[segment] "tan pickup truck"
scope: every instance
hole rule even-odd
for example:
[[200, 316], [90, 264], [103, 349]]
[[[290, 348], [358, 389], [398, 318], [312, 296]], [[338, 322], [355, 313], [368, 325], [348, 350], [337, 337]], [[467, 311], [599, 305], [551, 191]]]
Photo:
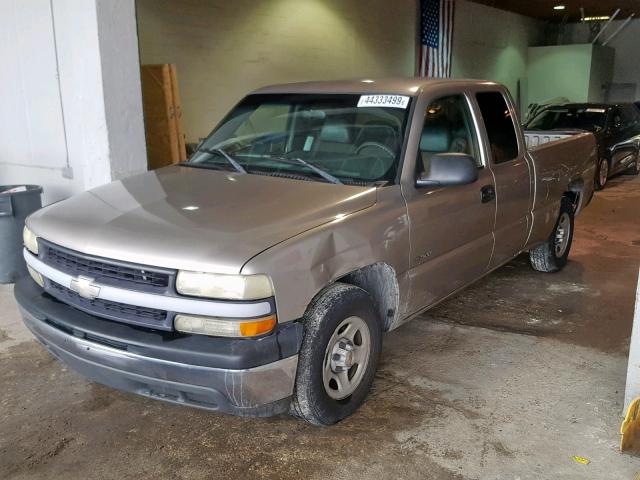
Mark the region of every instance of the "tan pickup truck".
[[243, 415], [268, 415], [288, 411], [314, 424], [332, 424], [351, 414], [363, 402], [372, 383], [381, 349], [382, 335], [528, 250], [534, 270], [552, 272], [564, 267], [572, 242], [574, 218], [592, 198], [596, 151], [594, 136], [586, 133], [528, 150], [510, 96], [504, 87], [492, 82], [412, 79], [366, 80], [274, 85], [247, 95], [222, 121], [187, 162], [105, 185], [42, 209], [26, 219], [24, 256], [31, 275], [16, 284], [15, 291], [26, 324], [51, 353], [87, 377], [117, 388], [181, 404]]

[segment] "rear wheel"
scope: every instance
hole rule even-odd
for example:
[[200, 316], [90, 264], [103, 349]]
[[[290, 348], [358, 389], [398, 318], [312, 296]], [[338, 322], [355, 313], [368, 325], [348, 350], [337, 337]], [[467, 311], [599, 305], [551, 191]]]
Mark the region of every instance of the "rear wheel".
[[596, 173], [595, 186], [596, 190], [602, 190], [606, 184], [608, 180], [609, 172], [610, 168], [608, 160], [604, 158], [600, 159]]
[[567, 198], [563, 198], [558, 218], [553, 231], [547, 241], [530, 251], [530, 259], [532, 267], [537, 271], [546, 272], [555, 272], [561, 270], [566, 265], [572, 242], [574, 222], [574, 214], [572, 202]]
[[291, 410], [293, 414], [313, 424], [320, 425], [331, 425], [351, 415], [364, 401], [372, 384], [381, 349], [382, 331], [373, 300], [365, 290], [351, 285], [337, 283], [328, 287], [312, 303], [305, 314], [305, 333], [300, 352]]

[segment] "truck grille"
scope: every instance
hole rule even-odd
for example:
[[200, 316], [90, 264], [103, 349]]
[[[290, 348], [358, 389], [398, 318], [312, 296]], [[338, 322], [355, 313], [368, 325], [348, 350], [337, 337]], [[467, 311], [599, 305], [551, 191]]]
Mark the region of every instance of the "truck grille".
[[81, 254], [49, 243], [41, 241], [43, 249], [43, 261], [54, 268], [74, 276], [83, 275], [94, 279], [100, 283], [143, 291], [147, 290], [158, 292], [166, 291], [170, 285], [171, 273], [160, 271], [154, 268], [122, 263]]
[[125, 321], [158, 328], [167, 329], [162, 323], [167, 319], [167, 312], [162, 310], [131, 305], [99, 299], [86, 299], [80, 296], [75, 292], [63, 286], [52, 281], [48, 281], [49, 285], [48, 292], [59, 300], [89, 313], [119, 321]]

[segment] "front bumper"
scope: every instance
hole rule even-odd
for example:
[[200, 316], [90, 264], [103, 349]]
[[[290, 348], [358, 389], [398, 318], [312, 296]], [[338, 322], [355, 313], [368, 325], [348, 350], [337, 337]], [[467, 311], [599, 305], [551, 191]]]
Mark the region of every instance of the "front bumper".
[[30, 278], [24, 278], [15, 285], [15, 293], [25, 324], [39, 341], [55, 356], [81, 374], [95, 381], [126, 391], [171, 402], [239, 415], [268, 416], [286, 411], [293, 391], [301, 333], [299, 324], [286, 325], [271, 335], [258, 339], [226, 339], [148, 331], [97, 318], [58, 302], [40, 289]]

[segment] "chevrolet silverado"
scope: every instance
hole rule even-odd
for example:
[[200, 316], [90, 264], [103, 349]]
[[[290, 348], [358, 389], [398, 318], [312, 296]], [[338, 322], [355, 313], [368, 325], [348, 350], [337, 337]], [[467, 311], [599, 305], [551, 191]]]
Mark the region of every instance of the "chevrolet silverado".
[[120, 389], [171, 402], [241, 415], [267, 415], [290, 412], [314, 424], [331, 425], [356, 411], [371, 387], [381, 351], [383, 335], [526, 251], [535, 270], [554, 273], [565, 266], [572, 242], [574, 219], [592, 198], [597, 151], [593, 134], [582, 133], [528, 150], [509, 92], [497, 83], [469, 80], [367, 79], [280, 85], [259, 89], [240, 101], [201, 144], [188, 161], [104, 185], [39, 210], [27, 219], [24, 234], [24, 256], [30, 275], [15, 285], [15, 294], [28, 329], [55, 357], [89, 378]]

